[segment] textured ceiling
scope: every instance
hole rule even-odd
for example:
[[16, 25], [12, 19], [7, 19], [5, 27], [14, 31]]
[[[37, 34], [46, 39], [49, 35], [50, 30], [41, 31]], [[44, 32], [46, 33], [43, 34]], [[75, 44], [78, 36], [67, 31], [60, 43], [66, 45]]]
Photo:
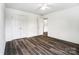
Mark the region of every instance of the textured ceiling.
[[45, 10], [41, 10], [39, 9], [41, 5], [42, 4], [44, 3], [6, 3], [6, 8], [11, 8], [19, 10], [31, 12], [37, 14], [42, 15], [49, 14], [49, 13], [61, 10], [69, 8], [76, 6], [78, 6], [79, 4], [77, 3], [54, 3], [48, 4], [48, 8], [49, 6], [50, 8]]

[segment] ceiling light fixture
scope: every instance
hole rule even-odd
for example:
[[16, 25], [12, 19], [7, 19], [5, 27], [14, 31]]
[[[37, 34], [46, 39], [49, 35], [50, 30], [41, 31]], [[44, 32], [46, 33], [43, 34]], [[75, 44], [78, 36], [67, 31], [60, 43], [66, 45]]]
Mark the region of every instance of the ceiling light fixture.
[[48, 4], [43, 4], [40, 8], [40, 10], [44, 10], [49, 9]]

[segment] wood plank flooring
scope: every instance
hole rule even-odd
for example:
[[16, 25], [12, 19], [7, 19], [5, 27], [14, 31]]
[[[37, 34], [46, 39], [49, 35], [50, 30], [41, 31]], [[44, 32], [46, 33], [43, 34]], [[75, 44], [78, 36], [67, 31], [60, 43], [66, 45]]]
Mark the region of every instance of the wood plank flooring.
[[46, 36], [40, 36], [42, 35], [34, 37], [26, 38], [18, 39], [11, 41], [9, 41], [6, 43], [5, 52], [4, 54], [7, 55], [78, 55], [79, 53], [79, 47], [75, 47], [71, 45], [65, 43], [57, 40], [55, 38], [51, 38]]

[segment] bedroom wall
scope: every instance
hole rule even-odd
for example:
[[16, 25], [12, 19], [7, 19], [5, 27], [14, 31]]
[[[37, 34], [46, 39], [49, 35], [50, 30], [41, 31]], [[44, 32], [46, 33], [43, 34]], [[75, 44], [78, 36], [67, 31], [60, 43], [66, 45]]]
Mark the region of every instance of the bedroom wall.
[[40, 17], [38, 15], [27, 12], [22, 11], [14, 9], [8, 8], [6, 8], [6, 41], [11, 41], [11, 40], [19, 38], [30, 37], [38, 35], [38, 31], [37, 33], [38, 29], [36, 28], [38, 28], [37, 23], [37, 19]]
[[4, 26], [5, 28], [4, 24], [5, 26], [4, 22], [5, 24], [4, 18], [4, 14], [5, 10], [3, 9], [5, 9], [5, 5], [2, 3], [0, 3], [0, 55], [4, 54], [5, 44], [5, 29]]
[[47, 15], [45, 16], [48, 17], [48, 36], [57, 38], [62, 40], [69, 41], [74, 43], [78, 43], [79, 45], [79, 6], [77, 6], [72, 8], [66, 9], [59, 11], [54, 12]]

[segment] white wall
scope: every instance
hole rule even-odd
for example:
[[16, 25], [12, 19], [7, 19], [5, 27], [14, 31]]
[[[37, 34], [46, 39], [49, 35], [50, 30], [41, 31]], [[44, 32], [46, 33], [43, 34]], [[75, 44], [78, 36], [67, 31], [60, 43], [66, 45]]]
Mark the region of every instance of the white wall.
[[9, 8], [6, 8], [6, 41], [8, 41], [19, 38], [29, 37], [38, 35], [37, 30], [38, 32], [37, 25], [37, 19], [39, 16], [31, 13], [22, 11]]
[[4, 8], [5, 8], [3, 3], [0, 3], [0, 55], [3, 54], [4, 54], [5, 42], [5, 35], [4, 22]]
[[74, 7], [72, 8], [59, 11], [57, 11], [53, 13], [46, 15], [47, 18], [48, 16], [48, 35], [52, 37], [58, 38], [63, 40], [72, 42], [77, 43], [79, 44], [79, 6]]

